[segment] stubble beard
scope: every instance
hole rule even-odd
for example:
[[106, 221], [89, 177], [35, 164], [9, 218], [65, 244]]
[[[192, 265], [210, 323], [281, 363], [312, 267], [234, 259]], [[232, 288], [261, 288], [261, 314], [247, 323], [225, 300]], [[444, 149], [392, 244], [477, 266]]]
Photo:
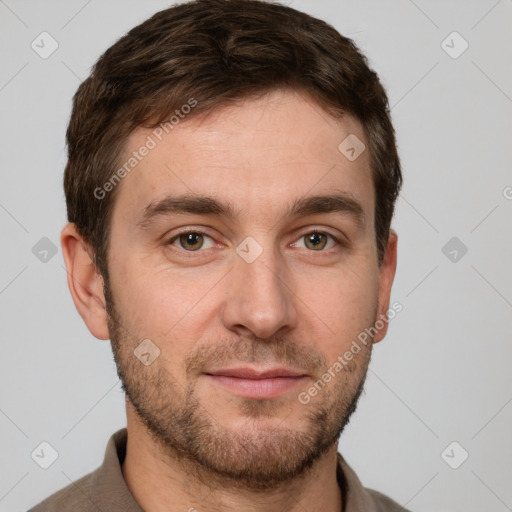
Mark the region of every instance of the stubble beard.
[[[163, 353], [149, 366], [144, 366], [132, 352], [140, 341], [131, 335], [124, 326], [110, 294], [110, 290], [106, 289], [108, 324], [114, 358], [123, 389], [163, 460], [170, 459], [177, 461], [187, 474], [208, 485], [229, 487], [257, 491], [274, 489], [305, 475], [314, 464], [335, 445], [355, 410], [363, 390], [371, 354], [371, 343], [357, 355], [357, 363], [352, 361], [306, 405], [301, 404], [294, 395], [292, 401], [239, 399], [239, 412], [245, 419], [246, 428], [236, 430], [226, 427], [196, 396], [193, 380], [181, 386], [166, 368], [166, 361]], [[271, 360], [312, 366], [316, 375], [321, 376], [327, 368], [323, 356], [279, 338], [273, 342], [242, 338], [232, 343], [205, 350], [188, 360], [190, 369], [209, 358], [231, 356], [226, 360], [263, 361], [271, 355]], [[302, 426], [296, 429], [286, 424], [286, 417], [280, 424], [271, 426], [266, 420], [280, 407], [302, 408]]]

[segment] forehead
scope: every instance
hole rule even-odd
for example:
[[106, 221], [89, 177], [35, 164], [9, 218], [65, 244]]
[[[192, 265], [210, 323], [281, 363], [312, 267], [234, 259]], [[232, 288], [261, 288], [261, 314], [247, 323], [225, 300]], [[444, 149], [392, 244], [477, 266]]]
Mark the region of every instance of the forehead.
[[[129, 136], [122, 160], [126, 162], [137, 153], [145, 152], [145, 157], [137, 156], [137, 163], [121, 182], [115, 210], [122, 210], [122, 214], [138, 221], [144, 209], [170, 194], [212, 196], [231, 204], [235, 215], [258, 216], [262, 219], [279, 214], [279, 205], [286, 204], [306, 195], [319, 195], [341, 190], [353, 196], [370, 213], [374, 207], [373, 188], [368, 151], [364, 149], [354, 160], [351, 145], [358, 153], [366, 144], [363, 128], [358, 121], [347, 115], [337, 121], [307, 96], [293, 91], [275, 91], [258, 99], [246, 99], [231, 105], [217, 108], [205, 117], [182, 114], [177, 122], [167, 131], [139, 128]], [[152, 148], [148, 151], [140, 151], [144, 146]]]

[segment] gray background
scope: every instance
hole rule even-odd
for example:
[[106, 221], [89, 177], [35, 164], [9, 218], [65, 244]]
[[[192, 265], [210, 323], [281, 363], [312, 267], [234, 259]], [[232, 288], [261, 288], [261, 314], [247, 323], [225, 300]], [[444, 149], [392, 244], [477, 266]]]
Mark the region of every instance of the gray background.
[[[340, 443], [340, 449], [366, 486], [381, 490], [414, 511], [512, 511], [512, 379], [511, 375], [512, 241], [511, 113], [512, 109], [511, 39], [512, 1], [293, 1], [289, 4], [326, 20], [359, 45], [381, 77], [389, 95], [405, 180], [393, 226], [399, 234], [398, 268], [391, 299], [404, 307], [392, 322], [386, 339], [375, 347], [364, 396]], [[167, 1], [36, 1], [0, 0], [0, 152], [2, 183], [0, 191], [0, 219], [2, 234], [0, 285], [1, 330], [0, 417], [0, 510], [20, 512], [100, 465], [109, 435], [126, 424], [124, 403], [109, 344], [92, 337], [77, 314], [68, 291], [61, 252], [44, 254], [44, 236], [59, 247], [59, 232], [65, 222], [65, 206], [61, 183], [65, 159], [64, 136], [73, 93], [99, 55], [128, 29], [171, 3]], [[43, 440], [50, 443], [60, 455], [48, 469], [41, 469], [30, 456]], [[44, 30], [58, 42], [58, 49], [45, 60], [30, 47]], [[470, 45], [457, 59], [464, 44], [455, 31]], [[441, 250], [453, 236], [456, 244]]]

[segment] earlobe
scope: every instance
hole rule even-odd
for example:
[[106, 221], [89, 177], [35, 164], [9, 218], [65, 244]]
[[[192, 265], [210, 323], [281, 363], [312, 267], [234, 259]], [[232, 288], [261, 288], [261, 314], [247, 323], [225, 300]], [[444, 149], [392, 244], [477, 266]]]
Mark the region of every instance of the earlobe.
[[375, 320], [376, 327], [383, 327], [379, 328], [373, 339], [373, 343], [377, 343], [385, 337], [388, 327], [387, 311], [389, 310], [390, 298], [391, 290], [396, 270], [397, 260], [397, 249], [398, 235], [394, 230], [390, 230], [386, 252], [380, 270], [378, 296], [378, 306], [377, 317]]
[[107, 318], [103, 289], [104, 281], [99, 271], [93, 261], [90, 254], [92, 250], [79, 234], [74, 224], [68, 223], [61, 231], [61, 244], [67, 271], [67, 282], [74, 304], [89, 330], [96, 338], [106, 340], [110, 337], [108, 329]]

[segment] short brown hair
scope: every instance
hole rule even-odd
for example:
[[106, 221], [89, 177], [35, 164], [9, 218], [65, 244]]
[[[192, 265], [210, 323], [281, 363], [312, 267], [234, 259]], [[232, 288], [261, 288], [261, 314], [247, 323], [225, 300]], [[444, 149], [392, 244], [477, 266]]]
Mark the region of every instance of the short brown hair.
[[64, 184], [69, 222], [75, 223], [78, 232], [93, 249], [95, 262], [104, 277], [108, 277], [107, 259], [110, 223], [117, 187], [100, 200], [95, 192], [115, 174], [129, 134], [137, 127], [153, 128], [164, 122], [192, 98], [197, 104], [186, 118], [208, 112], [231, 101], [261, 94], [280, 88], [289, 88], [309, 94], [324, 110], [336, 118], [349, 113], [362, 123], [367, 142], [376, 197], [375, 224], [378, 261], [381, 266], [387, 243], [395, 202], [402, 184], [401, 169], [385, 91], [378, 78], [352, 40], [341, 35], [326, 22], [278, 3], [258, 0], [193, 0], [161, 11], [131, 30], [106, 51], [95, 64], [90, 75], [79, 87], [73, 99], [73, 108], [67, 132], [68, 160], [65, 170]]

